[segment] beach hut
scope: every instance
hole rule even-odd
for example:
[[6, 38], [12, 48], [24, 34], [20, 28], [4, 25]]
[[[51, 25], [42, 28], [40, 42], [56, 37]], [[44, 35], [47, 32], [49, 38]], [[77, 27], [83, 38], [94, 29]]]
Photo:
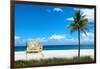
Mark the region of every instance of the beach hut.
[[39, 53], [43, 56], [42, 52], [43, 48], [44, 47], [40, 44], [39, 40], [35, 39], [34, 39], [27, 41], [27, 42], [26, 46], [27, 44], [26, 55], [27, 58], [27, 54], [34, 53]]

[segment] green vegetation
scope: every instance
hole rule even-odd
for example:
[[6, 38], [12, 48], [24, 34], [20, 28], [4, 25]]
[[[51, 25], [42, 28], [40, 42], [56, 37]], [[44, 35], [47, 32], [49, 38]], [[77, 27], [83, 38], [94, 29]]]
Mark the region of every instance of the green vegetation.
[[73, 15], [74, 22], [70, 24], [67, 25], [67, 28], [70, 28], [70, 32], [72, 33], [76, 31], [78, 31], [78, 43], [79, 47], [78, 48], [78, 56], [80, 59], [80, 32], [82, 32], [86, 35], [87, 35], [87, 31], [89, 31], [88, 27], [89, 23], [88, 17], [87, 19], [85, 14], [84, 16], [84, 12], [83, 14], [80, 10], [76, 10], [74, 16]]
[[33, 65], [33, 66], [40, 65], [45, 65], [58, 64], [65, 64], [76, 63], [80, 63], [93, 62], [93, 59], [92, 58], [88, 56], [83, 56], [85, 57], [80, 57], [80, 60], [78, 57], [70, 58], [57, 58], [47, 59], [33, 60], [25, 60], [27, 61], [23, 60], [15, 61], [15, 67], [19, 67]]

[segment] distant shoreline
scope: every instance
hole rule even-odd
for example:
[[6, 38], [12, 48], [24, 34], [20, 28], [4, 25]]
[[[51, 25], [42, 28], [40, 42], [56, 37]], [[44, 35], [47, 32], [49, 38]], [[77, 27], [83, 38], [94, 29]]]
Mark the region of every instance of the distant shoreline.
[[[43, 46], [43, 50], [77, 50], [78, 49], [78, 45], [52, 45], [48, 46]], [[25, 51], [27, 47], [25, 46], [17, 46], [16, 48], [15, 46], [15, 51]], [[81, 49], [94, 49], [94, 45], [83, 45], [85, 46], [81, 46]]]
[[[85, 45], [92, 46], [90, 45], [94, 46], [94, 44], [88, 44], [84, 45], [86, 44], [81, 44], [81, 46], [87, 46]], [[60, 45], [42, 45], [45, 46], [62, 46]], [[25, 47], [25, 45], [21, 46], [14, 46], [17, 47]], [[76, 47], [78, 44], [76, 45], [75, 43]], [[62, 45], [65, 46], [67, 45]], [[72, 46], [74, 45], [69, 45]], [[68, 44], [67, 46], [69, 46]]]
[[[45, 51], [63, 51], [61, 50], [42, 50]], [[23, 51], [14, 51], [17, 52], [22, 52], [27, 51], [25, 50]], [[66, 49], [69, 50], [79, 50], [77, 49]], [[79, 49], [82, 50], [91, 50], [89, 49]], [[65, 48], [64, 50], [66, 50]]]

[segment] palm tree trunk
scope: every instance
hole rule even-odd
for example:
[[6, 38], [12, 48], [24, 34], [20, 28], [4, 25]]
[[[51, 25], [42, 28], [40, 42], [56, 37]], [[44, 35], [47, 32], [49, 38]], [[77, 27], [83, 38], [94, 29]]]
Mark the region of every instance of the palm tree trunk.
[[78, 27], [78, 45], [79, 43], [78, 50], [78, 56], [80, 59], [80, 29]]

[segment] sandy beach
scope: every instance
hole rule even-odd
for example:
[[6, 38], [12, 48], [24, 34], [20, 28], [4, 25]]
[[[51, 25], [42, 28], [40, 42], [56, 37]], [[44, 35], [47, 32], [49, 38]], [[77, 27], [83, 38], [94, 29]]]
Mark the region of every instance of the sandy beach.
[[[40, 52], [42, 53], [27, 53], [27, 55], [25, 51], [21, 51], [15, 52], [15, 60], [33, 60], [31, 59], [36, 60], [42, 59], [53, 58], [72, 58], [78, 55], [78, 50], [46, 50], [44, 51]], [[92, 56], [90, 57], [94, 58], [94, 49], [82, 49], [81, 52], [81, 56]]]

